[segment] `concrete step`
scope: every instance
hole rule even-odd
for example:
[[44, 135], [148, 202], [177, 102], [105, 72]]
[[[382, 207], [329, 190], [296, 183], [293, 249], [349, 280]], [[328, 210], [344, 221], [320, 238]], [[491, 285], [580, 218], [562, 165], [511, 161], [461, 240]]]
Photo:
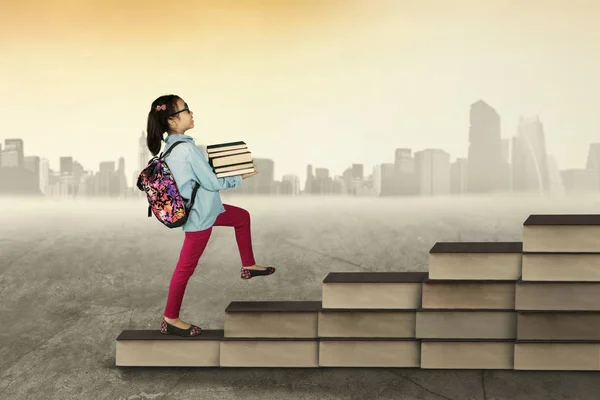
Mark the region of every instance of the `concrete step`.
[[116, 366], [133, 366], [140, 367], [144, 366], [163, 367], [218, 367], [220, 363], [220, 349], [221, 341], [224, 336], [224, 330], [203, 330], [201, 335], [187, 338], [171, 335], [164, 335], [157, 330], [125, 330], [116, 338]]
[[321, 301], [232, 301], [225, 310], [224, 326], [225, 337], [266, 338], [276, 337], [283, 338], [318, 338], [317, 328], [318, 324], [318, 312], [321, 308]]
[[516, 285], [515, 306], [516, 310], [522, 311], [535, 310], [575, 310], [600, 311], [600, 282], [586, 282], [570, 281], [560, 282], [538, 281], [518, 281]]
[[600, 281], [600, 253], [556, 253], [524, 253], [522, 259], [522, 281]]
[[319, 356], [319, 338], [253, 338], [223, 337], [221, 344], [220, 361], [220, 367], [292, 367], [297, 368], [301, 367], [306, 368], [319, 366], [318, 356]]
[[436, 280], [450, 279], [455, 280], [516, 280], [520, 278], [521, 270], [522, 242], [437, 242], [429, 252], [429, 278]]
[[375, 308], [396, 309], [418, 309], [421, 305], [421, 289], [423, 280], [427, 277], [427, 272], [330, 272], [323, 281], [322, 294], [322, 308], [350, 308], [371, 309]]
[[433, 309], [514, 309], [515, 305], [515, 291], [516, 281], [478, 280], [479, 281], [467, 280], [425, 280], [422, 286], [422, 308]]
[[376, 338], [371, 337], [367, 338], [360, 338], [333, 337], [329, 338], [321, 338], [319, 349], [319, 367], [389, 367], [418, 368], [420, 364], [420, 342], [414, 338], [410, 339]]
[[421, 339], [421, 369], [483, 369], [504, 370], [513, 368], [514, 352], [514, 340], [503, 340], [465, 339], [461, 340], [457, 339]]
[[563, 341], [519, 340], [515, 342], [514, 367], [515, 370], [544, 370], [565, 371], [569, 370], [574, 371], [596, 371], [600, 370], [600, 341]]
[[518, 312], [518, 322], [517, 339], [522, 340], [600, 340], [600, 312], [594, 311], [569, 311], [546, 310], [542, 311], [536, 311]]
[[535, 215], [530, 215], [523, 224], [523, 252], [587, 252], [596, 253], [600, 252], [600, 214], [537, 214]]
[[422, 339], [516, 339], [517, 335], [517, 316], [515, 310], [486, 310], [474, 309], [470, 310], [426, 309], [421, 309], [417, 311], [416, 322], [416, 338]]
[[356, 338], [379, 337], [406, 338], [415, 338], [416, 310], [412, 309], [396, 309], [392, 310], [388, 309], [323, 309], [319, 312], [318, 323], [318, 337], [352, 337]]

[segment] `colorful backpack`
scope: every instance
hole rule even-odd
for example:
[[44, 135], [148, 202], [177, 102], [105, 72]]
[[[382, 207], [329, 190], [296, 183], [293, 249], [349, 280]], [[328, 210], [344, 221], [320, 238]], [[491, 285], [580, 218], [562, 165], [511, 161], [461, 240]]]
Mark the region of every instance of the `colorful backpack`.
[[184, 141], [178, 141], [173, 144], [166, 153], [153, 157], [138, 177], [137, 182], [138, 189], [145, 192], [149, 203], [148, 210], [148, 217], [151, 217], [153, 211], [157, 219], [166, 226], [170, 228], [174, 228], [182, 226], [187, 220], [194, 202], [197, 190], [200, 186], [197, 181], [191, 196], [191, 202], [186, 206], [186, 202], [190, 200], [182, 197], [169, 168], [163, 158], [167, 156], [173, 148]]

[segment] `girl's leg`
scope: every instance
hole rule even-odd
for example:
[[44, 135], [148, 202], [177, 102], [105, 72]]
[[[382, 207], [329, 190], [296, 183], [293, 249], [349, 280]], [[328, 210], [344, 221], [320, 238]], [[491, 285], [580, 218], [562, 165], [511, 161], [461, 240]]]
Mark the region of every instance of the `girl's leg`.
[[235, 230], [235, 234], [240, 256], [242, 265], [244, 267], [255, 266], [255, 261], [252, 247], [251, 232], [250, 215], [248, 211], [242, 208], [227, 204], [224, 205], [226, 211], [218, 216], [213, 226], [232, 226]]
[[172, 319], [178, 319], [181, 306], [188, 281], [196, 269], [199, 259], [205, 249], [212, 232], [212, 227], [202, 231], [190, 232], [185, 232], [185, 237], [178, 262], [170, 282], [168, 297], [164, 313], [165, 317]]

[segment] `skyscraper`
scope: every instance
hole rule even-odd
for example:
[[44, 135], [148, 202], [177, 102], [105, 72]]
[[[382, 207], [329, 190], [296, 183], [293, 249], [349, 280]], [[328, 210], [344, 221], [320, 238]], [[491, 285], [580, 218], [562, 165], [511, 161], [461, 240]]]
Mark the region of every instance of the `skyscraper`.
[[144, 130], [142, 133], [138, 141], [138, 164], [137, 166], [138, 170], [138, 174], [148, 165], [148, 161], [153, 157], [147, 146], [146, 137]]
[[520, 117], [517, 135], [513, 140], [513, 174], [512, 179], [514, 191], [532, 191], [540, 193], [550, 193], [550, 183], [544, 131], [542, 123], [538, 117], [528, 118]]
[[271, 195], [274, 191], [274, 162], [272, 159], [260, 158], [254, 158], [253, 162], [259, 172], [250, 179], [246, 180], [241, 187], [230, 190], [230, 193], [257, 194], [260, 195]]
[[73, 157], [69, 156], [65, 157], [60, 157], [60, 166], [59, 164], [60, 170], [60, 175], [72, 175], [73, 173]]
[[469, 145], [468, 151], [467, 174], [467, 190], [472, 193], [482, 193], [496, 191], [504, 189], [503, 169], [504, 169], [502, 161], [503, 153], [501, 137], [501, 126], [500, 117], [496, 110], [482, 100], [479, 100], [471, 105], [470, 112]]
[[420, 195], [446, 195], [450, 193], [450, 155], [442, 149], [426, 149], [421, 151], [415, 152], [415, 167], [419, 181]]
[[415, 160], [412, 155], [412, 150], [409, 148], [398, 148], [395, 150], [394, 165], [394, 175], [395, 173], [394, 184], [391, 190], [396, 194], [405, 195], [413, 195], [419, 193], [419, 183], [415, 167]]
[[5, 148], [2, 152], [2, 157], [0, 167], [9, 168], [13, 168], [24, 169], [24, 154], [23, 139], [5, 139]]
[[587, 158], [586, 169], [592, 171], [595, 175], [596, 186], [596, 190], [600, 190], [600, 143], [592, 143], [590, 145]]
[[459, 194], [463, 194], [467, 192], [466, 184], [467, 180], [467, 158], [457, 158], [454, 163], [451, 164], [450, 169], [450, 189], [451, 193]]

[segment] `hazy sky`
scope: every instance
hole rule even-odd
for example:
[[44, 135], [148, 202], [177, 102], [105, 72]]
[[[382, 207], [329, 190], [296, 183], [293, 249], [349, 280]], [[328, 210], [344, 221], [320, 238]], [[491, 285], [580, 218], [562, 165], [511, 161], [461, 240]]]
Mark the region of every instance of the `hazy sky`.
[[16, 1], [0, 0], [0, 116], [2, 120], [0, 139], [19, 137], [25, 140], [25, 154], [49, 158], [51, 168], [58, 168], [60, 156], [72, 155], [87, 169], [98, 170], [98, 162], [126, 157], [128, 182], [137, 168], [136, 148], [152, 101], [161, 94], [174, 93], [183, 96], [195, 113], [196, 127], [188, 132], [200, 145], [244, 139], [255, 156], [274, 158], [276, 180], [286, 173], [297, 173], [304, 182], [306, 165], [330, 168], [331, 175], [340, 174], [353, 162], [364, 163], [367, 176], [375, 163], [392, 162], [395, 147], [410, 147], [415, 151], [436, 146], [449, 152], [452, 159], [467, 156], [469, 105], [483, 98], [501, 114], [503, 138], [515, 135], [519, 115], [539, 115], [546, 128], [548, 152], [556, 156], [560, 168], [583, 168], [589, 143], [600, 140], [600, 1], [559, 0], [343, 0], [167, 1], [62, 0]]

